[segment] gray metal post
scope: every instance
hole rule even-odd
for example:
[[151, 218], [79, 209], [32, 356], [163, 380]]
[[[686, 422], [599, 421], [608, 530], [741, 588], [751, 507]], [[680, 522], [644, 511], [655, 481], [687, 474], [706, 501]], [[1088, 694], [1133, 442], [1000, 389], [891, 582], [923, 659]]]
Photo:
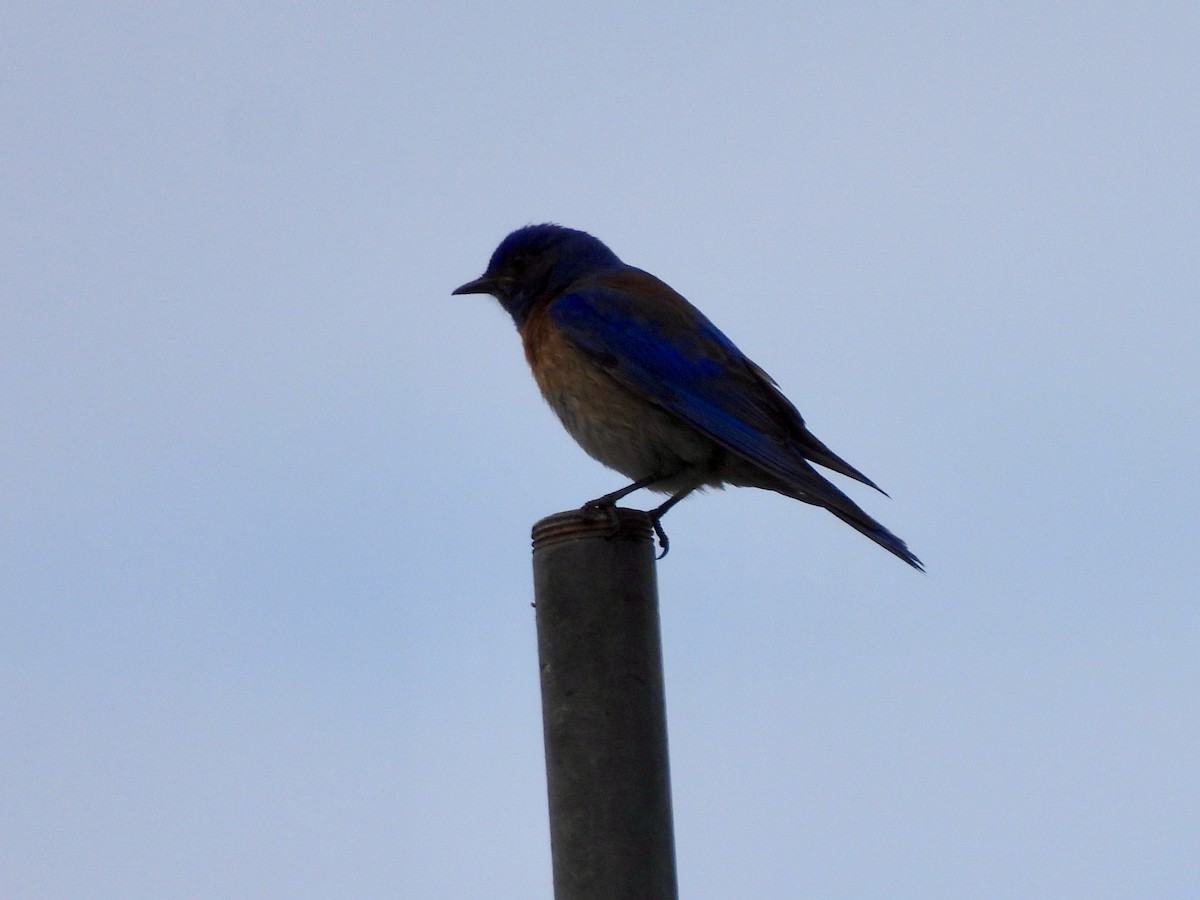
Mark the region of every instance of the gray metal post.
[[556, 513], [533, 526], [533, 563], [555, 900], [673, 900], [677, 897], [664, 692], [653, 542], [649, 517], [635, 510], [617, 509], [619, 528], [614, 536], [610, 517], [591, 511]]

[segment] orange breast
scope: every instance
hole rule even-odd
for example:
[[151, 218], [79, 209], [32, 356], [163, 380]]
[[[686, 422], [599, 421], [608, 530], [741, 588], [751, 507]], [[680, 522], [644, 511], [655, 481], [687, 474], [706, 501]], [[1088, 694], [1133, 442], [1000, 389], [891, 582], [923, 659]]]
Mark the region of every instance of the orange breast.
[[599, 389], [611, 390], [613, 386], [607, 376], [597, 370], [551, 323], [548, 316], [533, 314], [527, 320], [521, 331], [526, 358], [541, 392], [556, 412], [564, 397], [579, 398], [592, 395]]
[[[563, 336], [543, 312], [531, 314], [520, 328], [526, 356], [541, 393], [573, 438], [595, 459], [635, 480], [654, 474], [688, 473], [687, 478], [695, 480], [694, 472], [704, 470], [714, 455], [714, 445], [688, 424], [633, 393]], [[668, 477], [654, 490], [676, 490], [684, 482]]]

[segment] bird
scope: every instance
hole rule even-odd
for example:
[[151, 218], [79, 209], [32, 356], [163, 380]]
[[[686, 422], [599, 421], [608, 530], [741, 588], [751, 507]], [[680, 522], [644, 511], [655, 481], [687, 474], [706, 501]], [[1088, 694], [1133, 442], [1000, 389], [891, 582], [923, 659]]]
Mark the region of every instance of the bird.
[[885, 493], [872, 480], [833, 452], [810, 432], [803, 418], [772, 379], [689, 301], [656, 276], [623, 262], [610, 248], [587, 232], [547, 223], [527, 225], [510, 233], [496, 248], [483, 275], [454, 289], [452, 295], [485, 294], [495, 297], [512, 318], [521, 338], [525, 356], [540, 391], [569, 434], [592, 458], [632, 480], [628, 485], [583, 504], [584, 509], [607, 510], [615, 525], [617, 502], [643, 487], [670, 496], [648, 513], [665, 556], [670, 544], [660, 522], [666, 512], [694, 491], [731, 485], [769, 490], [824, 509], [917, 570], [925, 566], [899, 539], [814, 468], [814, 464]]

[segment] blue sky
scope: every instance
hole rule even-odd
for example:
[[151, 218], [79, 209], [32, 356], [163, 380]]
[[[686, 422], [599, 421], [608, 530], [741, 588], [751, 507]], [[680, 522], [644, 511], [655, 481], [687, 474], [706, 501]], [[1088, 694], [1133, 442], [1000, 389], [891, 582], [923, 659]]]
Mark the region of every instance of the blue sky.
[[730, 491], [687, 500], [668, 517], [673, 552], [659, 567], [681, 893], [689, 897], [1180, 897], [1200, 892], [1200, 480], [1197, 476], [1200, 322], [1200, 15], [1190, 3], [618, 5], [254, 4], [9, 4], [0, 16], [0, 697], [0, 864], [6, 897], [550, 897], [550, 875], [528, 541], [530, 524], [623, 483], [576, 449], [538, 397], [509, 320], [490, 298], [450, 296], [513, 227], [545, 220], [588, 230], [689, 297], [783, 386], [819, 437], [893, 495], [848, 489], [927, 562], [921, 577], [823, 512], [760, 491]]

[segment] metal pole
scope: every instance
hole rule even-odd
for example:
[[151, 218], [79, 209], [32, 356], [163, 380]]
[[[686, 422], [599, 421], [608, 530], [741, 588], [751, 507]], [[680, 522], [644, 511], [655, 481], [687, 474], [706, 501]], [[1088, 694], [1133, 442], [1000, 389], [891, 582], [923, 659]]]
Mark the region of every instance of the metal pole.
[[617, 527], [607, 515], [589, 511], [561, 512], [539, 521], [533, 528], [533, 563], [555, 900], [673, 900], [677, 897], [664, 693], [653, 543], [649, 517], [635, 510], [617, 509]]

